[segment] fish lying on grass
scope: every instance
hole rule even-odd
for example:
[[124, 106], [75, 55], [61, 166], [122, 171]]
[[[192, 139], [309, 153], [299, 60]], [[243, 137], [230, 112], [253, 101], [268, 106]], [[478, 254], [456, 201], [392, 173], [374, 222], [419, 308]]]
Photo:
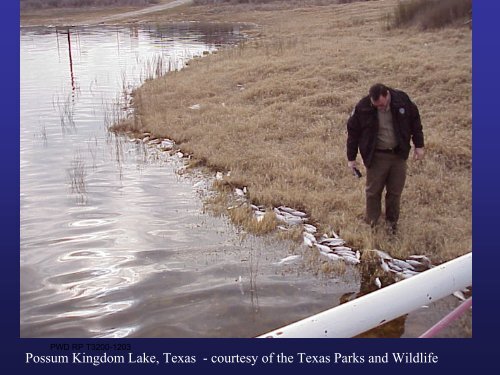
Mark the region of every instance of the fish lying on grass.
[[322, 244], [315, 243], [316, 248], [322, 253], [328, 254], [329, 253], [333, 253], [333, 250], [329, 247], [325, 245], [320, 245]]
[[391, 257], [390, 255], [383, 251], [375, 249], [374, 251], [378, 257], [380, 266], [384, 272], [393, 273], [401, 279], [405, 279], [413, 276], [433, 267], [431, 263], [430, 259], [425, 256], [421, 255], [415, 255], [409, 256], [407, 260], [402, 260]]
[[310, 224], [304, 224], [303, 226], [305, 231], [309, 233], [313, 234], [317, 232], [317, 228], [314, 226]]
[[320, 239], [319, 243], [324, 245], [331, 246], [341, 246], [345, 244], [345, 242], [343, 239], [339, 238], [323, 238], [325, 239]]
[[289, 264], [294, 262], [301, 258], [301, 256], [299, 255], [291, 255], [284, 258], [277, 262], [273, 263], [273, 265], [280, 265]]
[[237, 188], [236, 187], [235, 192], [236, 196], [241, 197], [245, 197], [247, 193], [247, 189], [245, 186], [243, 189]]
[[303, 233], [303, 237], [304, 245], [311, 247], [316, 243], [316, 239], [313, 234], [305, 231]]
[[294, 216], [297, 216], [302, 218], [306, 218], [307, 216], [307, 214], [301, 211], [295, 210], [292, 208], [284, 206], [279, 206], [277, 209], [280, 211], [288, 213]]

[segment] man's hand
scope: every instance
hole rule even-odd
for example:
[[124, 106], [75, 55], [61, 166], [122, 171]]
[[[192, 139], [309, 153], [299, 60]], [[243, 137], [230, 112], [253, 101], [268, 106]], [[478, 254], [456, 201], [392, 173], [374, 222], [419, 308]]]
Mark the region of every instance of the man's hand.
[[357, 165], [356, 161], [348, 161], [348, 168], [350, 168], [354, 176], [361, 178], [362, 176], [361, 172], [357, 169]]
[[415, 148], [414, 153], [414, 160], [423, 160], [425, 152], [424, 153], [424, 148]]

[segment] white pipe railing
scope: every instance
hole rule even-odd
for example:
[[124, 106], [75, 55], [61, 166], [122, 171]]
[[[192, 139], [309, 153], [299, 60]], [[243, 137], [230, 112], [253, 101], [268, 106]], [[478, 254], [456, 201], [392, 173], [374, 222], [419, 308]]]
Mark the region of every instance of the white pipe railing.
[[320, 313], [262, 335], [257, 338], [346, 338], [355, 336], [449, 295], [472, 285], [472, 252], [414, 276]]

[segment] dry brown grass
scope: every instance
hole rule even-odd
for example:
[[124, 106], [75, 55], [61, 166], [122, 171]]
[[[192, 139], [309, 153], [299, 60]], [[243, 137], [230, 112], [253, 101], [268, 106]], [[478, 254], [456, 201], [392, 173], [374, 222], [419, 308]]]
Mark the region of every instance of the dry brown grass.
[[[258, 21], [262, 26], [260, 38], [193, 62], [185, 70], [145, 84], [135, 96], [142, 127], [158, 135], [175, 139], [183, 149], [216, 170], [232, 170], [230, 181], [248, 186], [251, 202], [271, 206], [283, 204], [307, 211], [323, 231], [336, 230], [351, 246], [362, 249], [381, 248], [398, 257], [419, 253], [428, 254], [437, 262], [453, 258], [471, 250], [471, 34], [467, 28], [450, 28], [433, 32], [419, 32], [412, 30], [384, 31], [384, 15], [394, 7], [395, 2], [362, 2], [353, 4], [303, 8], [290, 10], [238, 13], [237, 7], [219, 7], [215, 14], [210, 8], [198, 7], [194, 11], [210, 19]], [[427, 157], [424, 163], [409, 162], [408, 182], [403, 197], [400, 231], [396, 237], [390, 237], [382, 230], [372, 233], [362, 220], [364, 209], [364, 185], [349, 173], [345, 166], [345, 123], [353, 106], [366, 92], [371, 83], [380, 81], [407, 91], [420, 107], [427, 142]], [[189, 110], [191, 104], [201, 104], [201, 111]]]
[[[243, 11], [237, 6], [195, 7], [183, 16], [192, 19], [258, 22], [260, 36], [241, 45], [192, 62], [188, 68], [147, 83], [136, 92], [135, 102], [142, 129], [176, 140], [182, 149], [216, 170], [233, 171], [228, 182], [247, 185], [252, 203], [274, 206], [283, 204], [306, 211], [324, 232], [333, 229], [353, 247], [361, 249], [381, 248], [400, 258], [410, 254], [428, 254], [435, 263], [461, 255], [471, 250], [471, 31], [467, 28], [448, 28], [432, 32], [422, 32], [415, 29], [385, 31], [385, 15], [396, 6], [396, 1], [369, 1], [342, 5], [312, 6], [280, 11]], [[361, 220], [364, 210], [364, 179], [358, 180], [347, 171], [345, 153], [346, 121], [354, 105], [376, 81], [407, 91], [420, 107], [426, 139], [427, 156], [424, 162], [409, 161], [409, 172], [403, 197], [399, 234], [390, 238], [383, 230], [371, 231]], [[201, 110], [189, 110], [192, 104], [201, 104]]]
[[[84, 0], [79, 6], [74, 6], [70, 4], [79, 0], [70, 0], [65, 3], [65, 0], [58, 0], [54, 1], [48, 0], [25, 0], [25, 5], [21, 1], [20, 8], [20, 22], [22, 26], [45, 25], [53, 25], [62, 26], [67, 25], [86, 24], [100, 22], [103, 17], [113, 16], [122, 13], [139, 10], [147, 7], [147, 1], [151, 5], [170, 2], [172, 0], [104, 0], [100, 2], [96, 0], [95, 4], [91, 4], [94, 0], [89, 0], [86, 5]], [[182, 6], [176, 9], [177, 12], [186, 6]], [[57, 7], [57, 11], [54, 11], [54, 7]]]
[[406, 0], [402, 1], [400, 0], [393, 13], [388, 17], [389, 27], [405, 27], [409, 25], [415, 25], [422, 29], [440, 28], [452, 23], [463, 23], [471, 20], [472, 12], [472, 0]]
[[129, 11], [136, 10], [138, 7], [126, 7], [125, 6], [118, 8], [111, 7], [91, 8], [59, 8], [56, 13], [53, 8], [41, 9], [31, 9], [21, 10], [20, 19], [21, 26], [46, 25], [71, 25], [79, 23], [86, 23], [90, 20], [105, 16], [114, 15], [118, 11], [124, 12]]
[[20, 0], [20, 9], [22, 10], [56, 8], [74, 8], [99, 7], [114, 6], [112, 7], [121, 6], [145, 6], [153, 4], [157, 4], [160, 0]]
[[269, 210], [263, 217], [263, 219], [259, 221], [253, 215], [252, 209], [248, 206], [242, 206], [228, 210], [229, 216], [233, 222], [246, 228], [249, 232], [257, 234], [264, 234], [269, 233], [275, 230], [277, 225], [277, 221], [276, 217], [273, 212]]

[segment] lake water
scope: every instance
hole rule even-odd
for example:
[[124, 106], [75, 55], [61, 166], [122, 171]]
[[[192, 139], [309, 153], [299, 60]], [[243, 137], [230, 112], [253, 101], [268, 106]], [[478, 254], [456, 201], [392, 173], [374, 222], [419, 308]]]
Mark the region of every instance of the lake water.
[[176, 171], [185, 164], [183, 159], [108, 132], [107, 127], [126, 104], [126, 93], [146, 79], [170, 69], [180, 69], [188, 59], [213, 51], [222, 45], [235, 43], [243, 37], [236, 26], [219, 27], [190, 24], [163, 26], [82, 27], [69, 29], [41, 28], [22, 28], [20, 36], [21, 78], [20, 175], [21, 236], [20, 249], [20, 332], [22, 337], [251, 337], [336, 305], [341, 295], [358, 290], [357, 282], [317, 277], [300, 265], [278, 266], [272, 264], [295, 251], [295, 245], [269, 237], [254, 237], [242, 234], [225, 219], [204, 213], [201, 194], [193, 187], [205, 178], [198, 173], [180, 176]]

